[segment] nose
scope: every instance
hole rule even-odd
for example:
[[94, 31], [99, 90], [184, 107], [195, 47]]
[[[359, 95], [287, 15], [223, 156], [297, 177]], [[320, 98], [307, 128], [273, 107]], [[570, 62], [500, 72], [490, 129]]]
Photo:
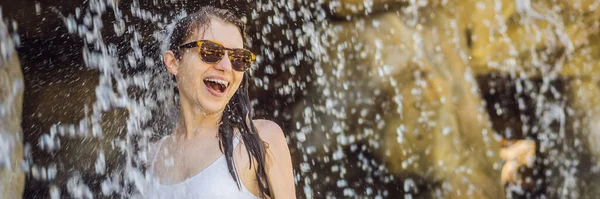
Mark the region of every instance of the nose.
[[232, 66], [228, 53], [230, 52], [226, 52], [221, 61], [218, 62], [215, 66], [216, 69], [224, 72], [227, 73], [232, 71]]

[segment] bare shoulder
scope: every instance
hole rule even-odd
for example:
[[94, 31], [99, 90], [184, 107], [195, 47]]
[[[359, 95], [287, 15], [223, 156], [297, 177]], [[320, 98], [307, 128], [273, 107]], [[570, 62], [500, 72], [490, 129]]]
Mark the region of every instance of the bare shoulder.
[[256, 119], [258, 120], [253, 120], [256, 127], [259, 132], [259, 134], [262, 139], [263, 135], [266, 139], [266, 137], [277, 136], [283, 136], [283, 131], [279, 125], [273, 121], [261, 119]]
[[285, 146], [286, 149], [287, 147], [287, 141], [286, 141], [284, 132], [278, 124], [272, 121], [268, 120], [254, 120], [254, 123], [257, 129], [260, 138], [270, 146], [277, 147], [281, 147]]
[[255, 120], [254, 122], [260, 137], [266, 143], [267, 159], [267, 175], [269, 183], [269, 188], [271, 191], [273, 198], [295, 198], [295, 189], [291, 156], [284, 133], [280, 126], [274, 122], [267, 120]]

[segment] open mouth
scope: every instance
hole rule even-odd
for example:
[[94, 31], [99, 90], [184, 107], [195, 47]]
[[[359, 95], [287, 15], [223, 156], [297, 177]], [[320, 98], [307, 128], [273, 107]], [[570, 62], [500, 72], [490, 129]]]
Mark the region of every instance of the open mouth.
[[203, 80], [205, 84], [209, 88], [220, 93], [224, 93], [227, 88], [229, 84], [227, 81], [218, 79], [211, 78], [207, 78]]

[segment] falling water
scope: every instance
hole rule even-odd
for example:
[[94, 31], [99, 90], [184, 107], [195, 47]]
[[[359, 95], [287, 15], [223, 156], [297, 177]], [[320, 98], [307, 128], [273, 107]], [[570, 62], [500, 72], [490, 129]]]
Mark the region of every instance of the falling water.
[[[461, 3], [441, 0], [367, 1], [288, 0], [276, 1], [210, 1], [217, 6], [232, 8], [239, 14], [246, 14], [251, 48], [257, 55], [257, 64], [250, 70], [252, 103], [256, 110], [256, 117], [274, 120], [284, 128], [292, 154], [297, 194], [301, 198], [346, 198], [499, 197], [589, 197], [595, 195], [598, 151], [592, 147], [600, 138], [596, 135], [599, 99], [595, 61], [597, 57], [598, 4], [587, 1], [555, 4], [543, 1], [490, 0]], [[141, 197], [145, 192], [143, 184], [153, 179], [144, 168], [149, 162], [148, 145], [168, 133], [177, 115], [175, 86], [161, 61], [174, 20], [194, 10], [197, 2], [176, 0], [167, 2], [91, 0], [82, 3], [66, 1], [52, 3], [28, 1], [16, 4], [0, 3], [5, 11], [0, 27], [2, 60], [6, 60], [16, 45], [24, 72], [25, 91], [22, 123], [24, 150], [22, 165], [27, 177], [24, 198], [92, 198]], [[498, 154], [502, 143], [518, 139], [533, 140], [538, 147], [534, 167], [520, 170], [524, 184], [503, 186], [499, 183], [502, 161]], [[9, 165], [14, 139], [0, 130], [0, 170]], [[0, 117], [11, 107], [11, 101], [0, 101]], [[9, 85], [22, 87], [18, 80]]]

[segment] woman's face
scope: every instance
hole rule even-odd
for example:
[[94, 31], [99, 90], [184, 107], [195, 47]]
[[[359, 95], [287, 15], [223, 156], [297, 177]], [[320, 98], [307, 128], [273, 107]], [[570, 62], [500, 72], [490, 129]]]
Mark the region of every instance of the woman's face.
[[[233, 70], [227, 53], [217, 64], [203, 62], [198, 52], [197, 48], [185, 49], [182, 58], [176, 63], [177, 67], [174, 72], [165, 59], [169, 71], [177, 76], [177, 82], [181, 100], [184, 100], [195, 108], [199, 108], [204, 112], [209, 114], [223, 111], [225, 107], [231, 98], [238, 89], [245, 73]], [[194, 34], [183, 43], [187, 43], [200, 40], [209, 40], [218, 42], [227, 48], [243, 48], [243, 40], [240, 31], [235, 25], [216, 19], [211, 19], [210, 24], [205, 30], [196, 30]], [[221, 86], [225, 86], [224, 90]]]

